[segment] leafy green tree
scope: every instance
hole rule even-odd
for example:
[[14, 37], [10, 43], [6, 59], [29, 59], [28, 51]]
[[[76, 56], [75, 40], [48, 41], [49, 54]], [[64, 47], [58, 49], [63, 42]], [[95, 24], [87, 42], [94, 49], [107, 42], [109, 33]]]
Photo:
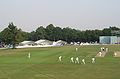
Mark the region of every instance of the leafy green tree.
[[54, 41], [61, 40], [63, 39], [62, 33], [62, 29], [59, 27], [55, 27], [53, 31], [54, 35]]
[[[25, 40], [36, 41], [40, 39], [45, 39], [53, 41], [62, 40], [69, 42], [67, 43], [74, 42], [93, 42], [97, 41], [98, 43], [99, 39], [99, 36], [110, 36], [114, 34], [110, 33], [113, 31], [115, 31], [115, 33], [114, 35], [117, 35], [117, 36], [120, 35], [119, 32], [120, 28], [114, 27], [105, 28], [102, 30], [88, 30], [84, 31], [73, 29], [68, 27], [61, 29], [63, 28], [58, 27], [54, 27], [54, 25], [52, 24], [48, 25], [45, 29], [43, 26], [38, 27], [35, 31], [30, 32], [30, 33], [22, 31], [21, 29], [17, 29], [17, 28], [13, 23], [9, 23], [8, 27], [4, 29], [4, 30], [0, 32], [0, 41], [4, 42], [6, 44], [12, 44], [15, 49], [15, 45], [19, 43], [20, 42]], [[116, 34], [117, 31], [118, 34]]]
[[8, 28], [6, 28], [1, 32], [1, 36], [2, 42], [3, 42], [8, 45], [8, 44], [12, 44], [12, 39], [11, 34]]
[[99, 36], [103, 35], [102, 34], [102, 31], [100, 30], [94, 30], [94, 37], [96, 38], [94, 38], [98, 43], [99, 41]]
[[69, 43], [71, 42], [75, 42], [77, 38], [77, 31], [74, 29], [72, 29], [68, 27], [67, 28], [63, 28], [63, 39]]
[[2, 38], [1, 35], [2, 35], [0, 31], [0, 44], [2, 42]]
[[25, 40], [28, 40], [28, 34], [30, 33], [26, 32], [25, 32], [20, 29], [18, 29], [17, 38], [17, 43], [21, 42]]
[[27, 39], [31, 41], [37, 41], [38, 38], [36, 33], [37, 32], [33, 31], [32, 32], [28, 34], [28, 38]]
[[55, 28], [53, 24], [51, 24], [47, 26], [46, 29], [46, 35], [47, 33], [46, 37], [48, 40], [55, 41], [55, 35], [54, 30]]
[[19, 31], [17, 28], [18, 27], [13, 24], [13, 23], [9, 23], [8, 28], [9, 33], [10, 31], [11, 40], [12, 46], [13, 44], [13, 49], [14, 49], [17, 43]]
[[105, 36], [111, 36], [111, 29], [107, 28], [104, 28], [102, 31], [102, 35]]
[[17, 26], [16, 27], [13, 23], [9, 23], [8, 27], [4, 29], [1, 33], [1, 35], [2, 39], [1, 37], [3, 43], [4, 42], [7, 46], [9, 44], [13, 45], [13, 50], [17, 44], [21, 41], [21, 39], [22, 35], [20, 38], [21, 33], [21, 29], [18, 29]]
[[112, 31], [113, 29], [113, 31], [117, 31], [120, 30], [120, 28], [113, 26], [115, 27], [112, 27], [108, 28]]
[[115, 27], [111, 27], [109, 28], [111, 31], [111, 35], [114, 36], [120, 36], [120, 28]]
[[45, 39], [46, 35], [46, 32], [44, 27], [42, 26], [38, 27], [36, 30], [37, 40], [41, 39]]
[[82, 42], [82, 31], [78, 30], [77, 30], [76, 34], [77, 33], [76, 41], [81, 42]]

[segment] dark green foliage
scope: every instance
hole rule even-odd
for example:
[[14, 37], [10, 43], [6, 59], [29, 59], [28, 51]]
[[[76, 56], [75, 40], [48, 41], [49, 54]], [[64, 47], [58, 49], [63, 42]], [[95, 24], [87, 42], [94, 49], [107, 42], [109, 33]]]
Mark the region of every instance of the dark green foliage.
[[[116, 34], [119, 32], [120, 28], [114, 27], [105, 28], [102, 30], [88, 30], [84, 31], [73, 29], [68, 27], [64, 28], [56, 27], [52, 24], [48, 25], [45, 29], [43, 26], [38, 27], [36, 30], [29, 33], [25, 32], [20, 29], [16, 29], [18, 28], [12, 24], [14, 23], [10, 23], [7, 29], [6, 27], [0, 34], [0, 41], [4, 42], [6, 44], [14, 44], [15, 41], [17, 44], [22, 41], [27, 40], [36, 41], [40, 39], [45, 39], [53, 41], [62, 40], [69, 42], [67, 43], [74, 42], [95, 42], [97, 41], [98, 43], [99, 39], [99, 36], [108, 36], [115, 35], [119, 36], [120, 34]], [[114, 34], [112, 33], [113, 31], [114, 33]]]
[[111, 35], [111, 30], [119, 30], [119, 28], [115, 27], [105, 28], [102, 30], [89, 30], [83, 31], [72, 29], [68, 27], [61, 29], [63, 28], [58, 27], [54, 27], [54, 26], [55, 25], [51, 24], [49, 25], [45, 28], [46, 32], [45, 39], [51, 40], [54, 41], [61, 40], [61, 39], [68, 42], [68, 43], [73, 42], [96, 42], [97, 41], [98, 43], [99, 39], [99, 36], [103, 36], [103, 35], [107, 36], [111, 36], [112, 34]]
[[37, 36], [37, 40], [41, 39], [45, 39], [46, 32], [44, 27], [42, 26], [41, 26], [37, 28], [36, 31]]
[[27, 32], [24, 32], [20, 29], [16, 28], [18, 27], [16, 26], [12, 23], [9, 23], [8, 27], [3, 30], [0, 34], [0, 38], [1, 42], [2, 42], [6, 45], [7, 45], [11, 44], [13, 47], [14, 49], [16, 45], [20, 42], [24, 40], [25, 40], [26, 34], [25, 33]]
[[117, 35], [115, 36], [120, 36], [120, 28], [114, 27], [110, 27], [111, 31], [111, 33], [113, 36]]
[[46, 34], [47, 38], [46, 36], [47, 39], [52, 41], [55, 40], [55, 35], [54, 31], [55, 33], [55, 28], [53, 24], [51, 24], [47, 26], [46, 29]]

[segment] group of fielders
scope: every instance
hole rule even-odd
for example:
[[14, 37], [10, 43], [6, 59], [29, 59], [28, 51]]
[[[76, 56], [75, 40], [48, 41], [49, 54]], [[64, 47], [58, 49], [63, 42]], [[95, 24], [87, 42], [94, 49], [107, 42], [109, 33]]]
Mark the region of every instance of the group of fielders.
[[[86, 64], [86, 62], [85, 58], [84, 58], [80, 60], [80, 58], [78, 57], [70, 57], [69, 59], [70, 63], [79, 64]], [[107, 53], [108, 52], [108, 48], [102, 47], [101, 48], [101, 49], [98, 53], [98, 57], [102, 57], [104, 53]], [[58, 59], [59, 62], [62, 62], [64, 60], [63, 56], [59, 56]], [[91, 59], [91, 63], [93, 63], [94, 64], [96, 60], [95, 57], [92, 57]], [[31, 53], [28, 53], [27, 57], [30, 59], [31, 57]], [[117, 56], [117, 55], [116, 51], [113, 55], [113, 56]], [[76, 53], [78, 50], [78, 48], [75, 48]]]
[[[70, 57], [70, 61], [71, 63], [80, 64], [81, 63], [82, 64], [86, 64], [85, 59], [80, 60], [79, 57]], [[62, 62], [63, 61], [63, 57], [61, 56], [59, 56], [58, 59], [59, 62]], [[95, 61], [95, 59], [94, 56], [91, 60], [91, 64], [92, 62], [94, 65]]]

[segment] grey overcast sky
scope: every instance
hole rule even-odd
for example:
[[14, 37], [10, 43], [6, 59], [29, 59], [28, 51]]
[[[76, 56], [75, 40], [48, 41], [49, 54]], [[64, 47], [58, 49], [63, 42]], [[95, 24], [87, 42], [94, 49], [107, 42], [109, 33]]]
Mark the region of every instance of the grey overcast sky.
[[69, 26], [69, 27], [81, 30], [92, 29], [102, 29], [106, 27], [112, 26], [116, 26], [120, 27], [120, 0], [0, 0], [0, 31], [7, 27], [9, 22], [14, 22], [14, 24], [25, 31], [32, 31], [36, 29], [38, 27], [42, 25], [42, 26], [46, 26], [49, 24], [53, 24], [56, 26], [62, 27], [66, 27]]

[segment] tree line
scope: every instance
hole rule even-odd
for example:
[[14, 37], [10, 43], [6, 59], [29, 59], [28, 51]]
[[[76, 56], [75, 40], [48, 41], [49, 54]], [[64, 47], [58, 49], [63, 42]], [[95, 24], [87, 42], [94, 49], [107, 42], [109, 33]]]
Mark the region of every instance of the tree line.
[[[14, 49], [15, 47], [15, 45], [21, 42], [26, 40], [31, 41], [36, 41], [40, 39], [46, 39], [52, 41], [62, 40], [68, 42], [68, 43], [73, 42], [97, 42], [95, 41], [99, 42], [99, 36], [106, 36], [117, 35], [114, 33], [111, 32], [118, 31], [120, 30], [120, 28], [116, 27], [113, 27], [105, 28], [101, 30], [95, 29], [97, 30], [87, 30], [83, 31], [74, 29], [68, 27], [64, 28], [56, 27], [52, 24], [48, 25], [46, 28], [42, 26], [38, 27], [35, 31], [29, 32], [22, 31], [22, 29], [16, 28], [18, 27], [13, 24], [14, 23], [9, 23], [8, 27], [7, 27], [3, 30], [0, 32], [0, 42], [6, 44], [4, 45], [12, 44]], [[119, 33], [118, 35], [120, 35]]]

